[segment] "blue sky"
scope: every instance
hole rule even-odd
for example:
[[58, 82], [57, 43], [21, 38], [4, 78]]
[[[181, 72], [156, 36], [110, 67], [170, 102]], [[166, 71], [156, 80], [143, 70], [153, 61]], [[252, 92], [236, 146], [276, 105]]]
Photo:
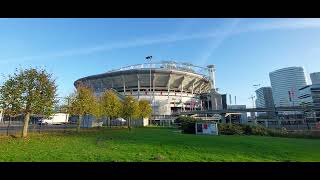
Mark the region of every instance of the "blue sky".
[[[5, 76], [14, 72], [15, 68], [23, 67], [45, 67], [57, 80], [59, 96], [65, 96], [74, 90], [73, 82], [80, 77], [105, 72], [112, 69], [132, 64], [145, 63], [145, 56], [152, 55], [154, 60], [174, 60], [193, 63], [202, 66], [210, 64], [216, 64], [216, 83], [221, 93], [227, 93], [237, 97], [237, 104], [246, 104], [251, 107], [251, 100], [247, 99], [254, 93], [253, 83], [263, 86], [270, 86], [268, 73], [277, 69], [290, 66], [304, 66], [308, 75], [313, 72], [320, 71], [320, 19], [239, 19], [233, 18], [225, 19], [116, 19], [14, 19], [0, 18], [0, 73]], [[3, 83], [3, 75], [0, 80]]]

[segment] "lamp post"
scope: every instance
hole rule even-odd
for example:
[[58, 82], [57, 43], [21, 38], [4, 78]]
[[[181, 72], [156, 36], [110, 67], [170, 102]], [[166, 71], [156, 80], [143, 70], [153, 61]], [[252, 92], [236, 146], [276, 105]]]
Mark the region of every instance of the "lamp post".
[[[254, 84], [253, 86], [255, 90], [256, 91], [260, 86], [260, 84]], [[255, 107], [257, 107], [257, 104], [255, 104]], [[256, 98], [258, 98], [257, 96]], [[254, 111], [254, 113], [255, 113], [255, 112]], [[257, 114], [258, 116], [258, 113]]]
[[[250, 95], [252, 96], [248, 98], [251, 99], [252, 99], [252, 109], [254, 109], [254, 100], [255, 96], [254, 95]], [[253, 121], [254, 119], [254, 124], [256, 124], [256, 122], [254, 115], [255, 117], [255, 112], [252, 112], [251, 116], [252, 115], [254, 116], [251, 118], [254, 118]]]
[[[153, 110], [154, 106], [153, 108], [153, 102], [151, 92], [152, 85], [152, 81], [151, 74], [152, 76], [151, 70], [152, 66], [151, 68], [152, 63], [151, 65], [152, 57], [153, 56], [148, 56], [146, 57], [147, 61], [151, 62], [150, 63], [150, 86], [149, 90], [150, 96], [150, 103], [152, 107], [152, 113], [153, 115]], [[151, 123], [151, 120], [150, 121]]]

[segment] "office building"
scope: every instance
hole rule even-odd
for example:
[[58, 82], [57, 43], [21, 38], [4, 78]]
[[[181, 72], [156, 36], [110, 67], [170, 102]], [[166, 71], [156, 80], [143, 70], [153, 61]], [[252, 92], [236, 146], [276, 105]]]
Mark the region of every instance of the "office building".
[[[255, 91], [256, 93], [256, 107], [259, 108], [274, 108], [274, 103], [272, 93], [272, 88], [270, 87], [261, 87]], [[258, 116], [267, 116], [269, 117], [274, 115], [275, 114], [271, 112], [263, 113], [265, 112], [260, 112], [259, 111]]]
[[306, 79], [305, 74], [303, 67], [289, 67], [285, 68], [279, 69], [269, 73], [270, 80], [272, 89], [273, 100], [276, 107], [285, 106], [295, 106], [300, 104], [300, 101], [298, 97], [299, 91], [299, 89], [307, 85], [306, 83]]
[[320, 72], [313, 72], [315, 73], [311, 73], [310, 76], [312, 83], [313, 84], [320, 84]]
[[320, 119], [320, 77], [320, 73], [311, 73], [310, 75], [312, 83], [312, 85], [308, 85], [303, 87], [299, 89], [299, 93], [300, 105], [310, 106], [314, 106], [315, 108], [314, 112], [311, 112], [310, 116], [314, 117], [318, 122]]

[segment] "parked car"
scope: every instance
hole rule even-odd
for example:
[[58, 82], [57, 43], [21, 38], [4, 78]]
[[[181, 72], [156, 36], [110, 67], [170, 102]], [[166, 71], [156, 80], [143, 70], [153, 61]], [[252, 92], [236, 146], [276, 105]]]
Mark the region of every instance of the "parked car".
[[124, 125], [125, 124], [127, 120], [126, 120], [122, 118], [118, 118], [113, 120], [110, 122], [114, 125]]
[[42, 118], [41, 120], [39, 120], [37, 124], [40, 125], [48, 125], [48, 122], [44, 121]]

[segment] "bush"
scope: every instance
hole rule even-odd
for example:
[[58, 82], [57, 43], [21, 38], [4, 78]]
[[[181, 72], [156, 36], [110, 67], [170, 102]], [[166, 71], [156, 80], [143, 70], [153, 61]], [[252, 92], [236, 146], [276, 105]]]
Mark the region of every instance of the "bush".
[[[320, 132], [315, 131], [311, 132], [312, 131], [304, 132], [306, 131], [296, 132], [289, 132], [285, 129], [278, 130], [272, 129], [268, 129], [260, 125], [252, 125], [238, 124], [234, 124], [218, 123], [218, 128], [219, 134], [226, 135], [249, 135], [270, 136], [278, 137], [297, 138], [319, 138], [320, 136]], [[195, 123], [200, 122], [206, 122], [201, 119], [196, 119], [192, 117], [188, 117], [180, 116], [175, 121], [175, 122], [180, 124], [180, 129], [181, 129], [183, 133], [195, 134]]]
[[225, 124], [221, 123], [219, 124], [218, 125], [218, 129], [220, 134], [229, 135], [239, 135], [243, 134], [248, 135], [268, 135], [268, 129], [261, 126], [257, 126], [238, 124]]
[[218, 126], [218, 130], [220, 134], [229, 135], [240, 135], [244, 133], [244, 132], [241, 126], [236, 124], [229, 124], [219, 123]]
[[282, 129], [280, 130], [268, 130], [268, 134], [271, 136], [275, 137], [279, 137], [294, 138], [304, 138], [319, 139], [320, 137], [320, 133], [317, 131], [305, 131], [301, 130], [301, 131], [290, 132], [290, 133], [285, 130], [286, 129]]
[[252, 130], [251, 131], [251, 135], [256, 135], [265, 136], [269, 135], [268, 133], [268, 129], [262, 126], [258, 125], [256, 126], [251, 126]]
[[182, 116], [178, 117], [175, 121], [176, 123], [180, 123], [180, 129], [181, 129], [183, 133], [195, 134], [196, 133], [195, 130], [195, 123], [198, 122], [202, 122], [202, 119], [196, 119], [192, 117], [189, 117]]
[[194, 119], [196, 118], [185, 116], [179, 116], [175, 121], [175, 123], [190, 122], [197, 119]]
[[288, 132], [287, 131], [282, 129], [282, 130], [269, 129], [268, 131], [268, 135], [272, 136], [273, 137], [287, 137], [288, 136]]
[[252, 126], [248, 125], [239, 125], [242, 127], [243, 131], [243, 133], [247, 135], [251, 135], [252, 133], [252, 128], [253, 130]]

